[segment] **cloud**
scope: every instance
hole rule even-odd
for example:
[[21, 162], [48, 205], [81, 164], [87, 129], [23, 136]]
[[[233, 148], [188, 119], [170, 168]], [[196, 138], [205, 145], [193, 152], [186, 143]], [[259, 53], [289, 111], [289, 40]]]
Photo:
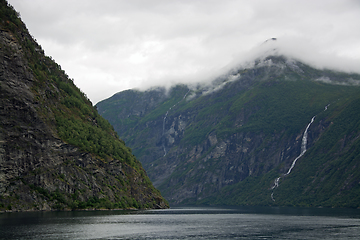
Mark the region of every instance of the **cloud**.
[[273, 41], [268, 40], [256, 46], [247, 52], [238, 56], [236, 60], [231, 63], [227, 68], [230, 69], [238, 66], [250, 64], [258, 58], [263, 58], [269, 55], [284, 55], [306, 63], [318, 69], [330, 69], [352, 73], [360, 73], [360, 57], [358, 61], [354, 58], [343, 56], [327, 49], [322, 49], [322, 46], [315, 42], [310, 38], [299, 36], [284, 36]]
[[248, 0], [225, 0], [221, 1], [183, 0], [135, 0], [131, 1], [119, 0], [111, 0], [97, 1], [93, 0], [59, 1], [35, 0], [8, 0], [21, 15], [28, 28], [45, 50], [46, 54], [52, 56], [94, 103], [106, 98], [119, 91], [131, 88], [145, 88], [157, 85], [169, 86], [174, 83], [186, 83], [211, 79], [229, 66], [241, 63], [247, 57], [252, 56], [266, 39], [277, 36], [279, 45], [283, 51], [319, 67], [329, 67], [349, 71], [360, 71], [360, 3], [356, 0], [331, 0], [327, 1], [293, 0], [256, 1]]

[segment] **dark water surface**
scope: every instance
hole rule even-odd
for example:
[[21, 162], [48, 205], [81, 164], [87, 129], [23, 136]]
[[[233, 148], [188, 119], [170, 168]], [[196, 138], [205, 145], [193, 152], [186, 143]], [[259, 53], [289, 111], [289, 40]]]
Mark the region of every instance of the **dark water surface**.
[[163, 210], [127, 211], [90, 211], [56, 212], [6, 213], [0, 213], [0, 239], [360, 239], [360, 209], [321, 209], [299, 208], [251, 207], [227, 208], [185, 207]]

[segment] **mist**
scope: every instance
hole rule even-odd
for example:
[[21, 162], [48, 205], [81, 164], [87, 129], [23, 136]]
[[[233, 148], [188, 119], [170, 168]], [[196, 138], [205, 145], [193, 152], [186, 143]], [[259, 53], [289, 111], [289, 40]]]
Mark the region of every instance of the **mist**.
[[[28, 29], [45, 51], [47, 55], [52, 57], [87, 95], [94, 104], [118, 92], [131, 88], [145, 89], [155, 86], [163, 86], [167, 88], [178, 83], [191, 84], [208, 82], [232, 68], [249, 62], [268, 51], [275, 49], [277, 54], [283, 54], [299, 60], [318, 68], [329, 68], [341, 71], [360, 73], [360, 2], [352, 0], [339, 0], [319, 1], [296, 0], [290, 1], [284, 0], [272, 1], [262, 0], [256, 1], [248, 0], [238, 1], [234, 0], [214, 1], [173, 1], [155, 0], [150, 2], [145, 0], [123, 1], [114, 0], [98, 1], [93, 0], [61, 1], [35, 0], [9, 0], [8, 2], [19, 12]], [[277, 41], [263, 44], [269, 38], [277, 38]]]
[[[249, 51], [236, 56], [233, 61], [219, 69], [213, 69], [209, 71], [190, 75], [186, 78], [179, 79], [174, 76], [162, 79], [158, 79], [154, 81], [149, 81], [145, 84], [135, 89], [143, 91], [156, 87], [163, 87], [168, 91], [171, 87], [177, 84], [182, 84], [187, 85], [190, 89], [203, 88], [203, 94], [209, 93], [221, 89], [226, 82], [233, 81], [241, 77], [240, 75], [232, 75], [233, 70], [251, 68], [255, 66], [255, 61], [264, 59], [269, 56], [283, 56], [290, 60], [300, 61], [314, 68], [322, 70], [327, 69], [335, 71], [360, 74], [360, 63], [354, 59], [343, 57], [330, 52], [320, 52], [319, 47], [312, 43], [310, 39], [298, 37], [284, 37], [282, 38], [270, 38], [258, 44]], [[314, 80], [326, 83], [341, 85], [351, 85], [358, 86], [360, 79], [345, 79], [341, 82], [333, 81], [328, 78], [320, 78]], [[214, 84], [214, 81], [219, 78], [223, 80], [224, 84]]]

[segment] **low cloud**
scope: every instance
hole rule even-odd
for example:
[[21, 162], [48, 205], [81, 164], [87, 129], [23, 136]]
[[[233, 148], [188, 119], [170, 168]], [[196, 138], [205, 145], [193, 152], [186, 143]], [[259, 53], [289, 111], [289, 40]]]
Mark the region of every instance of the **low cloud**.
[[341, 79], [341, 81], [330, 79], [330, 78], [326, 76], [323, 76], [314, 80], [316, 81], [331, 84], [339, 85], [356, 86], [360, 86], [360, 79], [357, 80], [352, 78], [345, 79]]
[[226, 70], [236, 65], [243, 64], [261, 52], [266, 39], [274, 37], [278, 39], [274, 45], [280, 53], [288, 54], [319, 68], [330, 68], [353, 72], [360, 72], [360, 2], [355, 0], [337, 0], [321, 1], [299, 0], [290, 1], [284, 0], [273, 1], [263, 0], [256, 1], [250, 0], [197, 1], [137, 0], [132, 1], [112, 0], [65, 0], [59, 1], [37, 0], [8, 0], [21, 15], [28, 28], [42, 46], [46, 53], [54, 58], [94, 103], [106, 98], [117, 92], [131, 88], [145, 89], [156, 85], [169, 86], [176, 83], [189, 83], [210, 81]]
[[342, 71], [350, 73], [360, 73], [360, 57], [359, 59], [343, 56], [334, 52], [327, 51], [309, 38], [297, 36], [282, 36], [284, 37], [270, 39], [256, 46], [249, 51], [237, 57], [237, 59], [229, 65], [229, 68], [253, 63], [256, 59], [260, 58], [260, 59], [270, 55], [282, 55], [301, 61], [318, 69], [332, 69], [338, 71]]

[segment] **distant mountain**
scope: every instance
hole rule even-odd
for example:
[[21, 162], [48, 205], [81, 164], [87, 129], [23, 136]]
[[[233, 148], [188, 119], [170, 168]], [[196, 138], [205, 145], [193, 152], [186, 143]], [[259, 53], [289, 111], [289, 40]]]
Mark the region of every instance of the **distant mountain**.
[[0, 211], [21, 211], [74, 209], [125, 208], [167, 208], [168, 204], [153, 186], [140, 163], [132, 154], [130, 149], [118, 137], [112, 126], [100, 116], [84, 93], [79, 90], [55, 61], [45, 55], [41, 47], [35, 42], [18, 16], [19, 15], [6, 1], [0, 0]]
[[118, 93], [96, 105], [100, 114], [112, 124], [119, 135], [133, 150], [134, 155], [140, 160], [154, 184], [171, 204], [250, 205], [348, 207], [360, 207], [360, 75], [315, 69], [301, 62], [280, 55], [270, 55], [259, 59], [245, 67], [240, 67], [214, 80], [212, 84], [195, 86], [177, 85], [167, 91], [163, 87], [146, 91], [129, 90]]

